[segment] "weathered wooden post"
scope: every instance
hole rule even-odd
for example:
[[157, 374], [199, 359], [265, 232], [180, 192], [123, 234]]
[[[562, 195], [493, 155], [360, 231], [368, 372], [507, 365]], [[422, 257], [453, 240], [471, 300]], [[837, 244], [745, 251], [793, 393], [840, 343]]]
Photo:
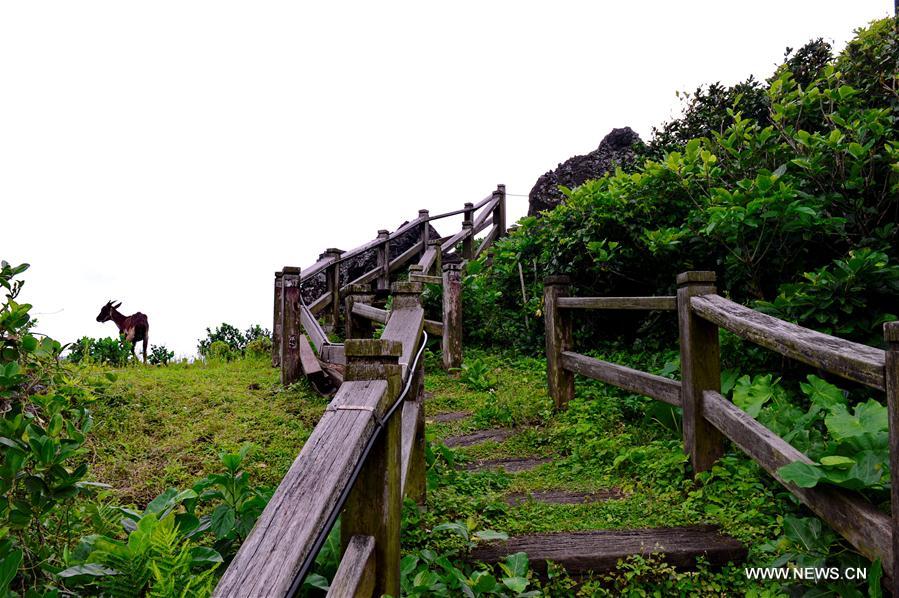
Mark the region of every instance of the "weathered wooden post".
[[471, 202], [466, 202], [464, 205], [463, 221], [473, 221], [474, 208], [474, 204]]
[[462, 225], [463, 231], [467, 231], [468, 235], [462, 240], [462, 255], [465, 260], [471, 260], [473, 257], [473, 230], [472, 228], [473, 224], [471, 220], [465, 220]]
[[549, 393], [557, 410], [563, 410], [574, 396], [574, 374], [562, 367], [562, 352], [573, 348], [573, 338], [571, 316], [567, 311], [559, 308], [558, 298], [570, 296], [571, 281], [567, 275], [548, 276], [544, 281], [544, 312], [547, 367], [547, 377]]
[[324, 252], [323, 256], [332, 260], [331, 264], [326, 267], [326, 276], [327, 292], [331, 293], [331, 298], [329, 308], [329, 315], [334, 331], [338, 330], [340, 315], [340, 264], [339, 259], [343, 251], [336, 248], [329, 248]]
[[[434, 269], [435, 275], [442, 273], [442, 247], [440, 241], [436, 239], [429, 241], [429, 245], [433, 247], [435, 251], [435, 256]], [[424, 272], [424, 274], [428, 274], [428, 272]]]
[[504, 184], [499, 184], [496, 191], [492, 194], [499, 199], [493, 213], [493, 224], [497, 231], [496, 239], [498, 239], [506, 235], [506, 188]]
[[282, 327], [281, 334], [280, 351], [281, 381], [282, 385], [287, 386], [297, 381], [302, 373], [301, 369], [299, 341], [300, 329], [300, 315], [299, 311], [300, 293], [300, 268], [294, 267], [284, 267], [282, 271], [281, 316]]
[[689, 456], [695, 473], [707, 471], [724, 452], [724, 436], [704, 418], [702, 410], [703, 392], [709, 390], [720, 392], [720, 357], [718, 327], [694, 314], [690, 304], [691, 297], [716, 293], [716, 274], [711, 271], [688, 271], [677, 275], [677, 303], [680, 344], [684, 451]]
[[[403, 415], [403, 436], [409, 435], [413, 436], [413, 442], [409, 445], [410, 453], [403, 456], [403, 462], [409, 464], [403, 493], [419, 504], [424, 504], [426, 492], [425, 426], [423, 399], [424, 385], [424, 364], [423, 359], [413, 372], [407, 374], [412, 377], [409, 393], [405, 396]], [[391, 314], [399, 314], [405, 310], [416, 310], [423, 315], [421, 296], [423, 284], [419, 282], [395, 282], [390, 286], [393, 297], [393, 310]], [[415, 420], [407, 419], [406, 409], [417, 409]], [[410, 358], [410, 366], [414, 356], [414, 352]]]
[[[341, 543], [345, 551], [353, 536], [372, 536], [375, 540], [375, 596], [387, 595], [400, 596], [400, 536], [402, 499], [401, 490], [401, 470], [402, 416], [397, 413], [384, 424], [386, 428], [371, 450], [364, 466], [351, 491], [341, 518]], [[386, 380], [388, 385], [386, 396], [378, 408], [377, 418], [382, 417], [398, 397], [402, 383], [401, 367], [399, 363], [403, 343], [381, 339], [346, 339], [345, 350], [347, 361], [346, 380]]]
[[353, 314], [353, 305], [358, 302], [370, 305], [374, 302], [375, 297], [371, 290], [369, 285], [361, 284], [357, 284], [349, 286], [345, 299], [345, 338], [371, 338], [374, 328], [370, 319], [360, 317]]
[[442, 266], [443, 304], [442, 366], [446, 370], [462, 367], [462, 299], [461, 266], [458, 262], [444, 262]]
[[272, 351], [271, 353], [272, 367], [280, 367], [280, 349], [282, 323], [281, 318], [282, 286], [282, 271], [276, 271], [274, 281], [274, 300], [272, 338]]
[[389, 289], [389, 276], [390, 250], [389, 231], [382, 229], [378, 231], [377, 239], [383, 242], [377, 247], [377, 265], [379, 272], [377, 280], [377, 289], [381, 290], [385, 290]]
[[425, 209], [421, 209], [418, 213], [419, 219], [424, 219], [420, 226], [419, 239], [422, 243], [420, 255], [423, 255], [428, 248], [430, 237], [430, 231], [429, 210]]
[[884, 564], [884, 568], [891, 573], [891, 583], [889, 588], [893, 596], [899, 596], [899, 321], [884, 323], [884, 339], [886, 343], [885, 368], [885, 385], [888, 413], [889, 444], [890, 450], [891, 492], [892, 546], [893, 556], [893, 563]]

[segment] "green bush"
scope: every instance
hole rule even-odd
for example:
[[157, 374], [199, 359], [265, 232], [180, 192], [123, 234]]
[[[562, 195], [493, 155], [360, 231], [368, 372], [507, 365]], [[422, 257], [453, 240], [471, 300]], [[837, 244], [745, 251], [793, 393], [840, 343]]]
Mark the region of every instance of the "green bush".
[[214, 330], [207, 328], [207, 337], [198, 341], [198, 351], [201, 356], [208, 356], [213, 344], [217, 342], [225, 344], [233, 357], [243, 355], [247, 348], [249, 343], [263, 339], [267, 339], [271, 343], [271, 332], [258, 325], [253, 325], [243, 332], [234, 326], [227, 323], [223, 323]]
[[[525, 343], [540, 351], [542, 327], [532, 321], [541, 315], [542, 279], [548, 274], [571, 274], [578, 295], [630, 296], [674, 293], [676, 273], [691, 269], [716, 270], [721, 291], [737, 301], [754, 304], [789, 318], [837, 332], [855, 341], [870, 342], [879, 335], [878, 324], [892, 316], [896, 304], [897, 228], [899, 205], [899, 150], [894, 111], [897, 85], [895, 70], [871, 69], [870, 57], [893, 66], [899, 62], [899, 44], [889, 19], [860, 32], [845, 52], [819, 69], [806, 68], [803, 77], [817, 71], [804, 86], [784, 64], [764, 89], [768, 111], [765, 119], [749, 118], [743, 110], [744, 96], [736, 94], [719, 131], [710, 126], [708, 135], [691, 139], [659, 159], [647, 159], [632, 172], [617, 172], [565, 192], [567, 201], [552, 211], [520, 221], [519, 228], [493, 246], [491, 260], [471, 265], [465, 283], [465, 328], [472, 340]], [[618, 314], [586, 318], [582, 334], [607, 338], [626, 333], [639, 337], [645, 314]], [[674, 336], [674, 320], [653, 327]], [[519, 269], [525, 273], [527, 301], [523, 301]], [[820, 53], [810, 52], [806, 62], [820, 61]]]
[[130, 343], [126, 342], [123, 334], [116, 338], [109, 337], [95, 339], [87, 336], [83, 337], [71, 345], [67, 359], [73, 363], [87, 363], [104, 364], [117, 367], [126, 365], [132, 356], [132, 349]]
[[229, 361], [233, 360], [239, 354], [231, 349], [225, 341], [218, 340], [211, 343], [205, 353], [205, 356], [210, 359]]
[[273, 344], [270, 336], [261, 336], [252, 340], [247, 343], [246, 351], [249, 355], [258, 357], [271, 355]]
[[169, 361], [173, 359], [175, 354], [163, 345], [158, 346], [156, 345], [151, 345], [151, 350], [148, 356], [148, 362], [153, 365], [168, 365]]

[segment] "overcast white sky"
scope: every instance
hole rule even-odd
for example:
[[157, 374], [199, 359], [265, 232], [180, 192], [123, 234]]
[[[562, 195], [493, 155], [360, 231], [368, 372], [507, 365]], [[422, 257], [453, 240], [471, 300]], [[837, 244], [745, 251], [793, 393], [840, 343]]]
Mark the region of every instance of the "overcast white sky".
[[[205, 328], [226, 321], [244, 328], [255, 321], [271, 328], [273, 271], [285, 265], [308, 266], [325, 247], [352, 248], [428, 208], [435, 214], [483, 198], [502, 181], [510, 193], [527, 194], [537, 177], [571, 155], [591, 151], [611, 128], [629, 125], [647, 139], [652, 126], [675, 114], [675, 92], [716, 80], [731, 83], [753, 74], [764, 78], [789, 47], [821, 35], [841, 47], [855, 28], [892, 12], [891, 0], [724, 2], [720, 1], [528, 2], [518, 0], [481, 2], [124, 2], [2, 2], [0, 17], [0, 259], [32, 263], [23, 297], [34, 304], [41, 330], [65, 342], [81, 336], [115, 335], [114, 325], [94, 322], [102, 302], [117, 297], [125, 314], [139, 310], [149, 315], [151, 341], [191, 355]], [[509, 197], [510, 222], [527, 211], [526, 198]]]

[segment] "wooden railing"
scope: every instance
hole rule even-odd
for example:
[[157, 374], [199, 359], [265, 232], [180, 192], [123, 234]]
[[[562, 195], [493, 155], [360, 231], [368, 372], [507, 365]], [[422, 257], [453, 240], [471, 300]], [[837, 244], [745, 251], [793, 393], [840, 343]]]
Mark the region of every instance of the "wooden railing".
[[[293, 596], [299, 589], [325, 539], [340, 516], [342, 557], [328, 596], [400, 596], [400, 519], [403, 496], [423, 504], [426, 489], [425, 476], [422, 350], [428, 334], [442, 337], [445, 366], [461, 366], [461, 296], [460, 263], [474, 258], [505, 233], [505, 191], [503, 185], [478, 204], [465, 204], [464, 209], [431, 217], [426, 210], [394, 232], [380, 231], [377, 238], [348, 252], [328, 248], [310, 268], [285, 267], [275, 275], [273, 365], [280, 366], [284, 385], [319, 371], [323, 364], [345, 368], [336, 394], [216, 588], [216, 597]], [[423, 282], [441, 282], [444, 292], [444, 321], [425, 320], [420, 297]], [[376, 251], [376, 266], [341, 285], [341, 263], [370, 251]], [[430, 221], [464, 214], [461, 232], [431, 240]], [[303, 298], [302, 281], [324, 274], [325, 291], [307, 305]], [[346, 341], [332, 344], [318, 318], [327, 319], [334, 330], [344, 320]], [[391, 257], [390, 242], [410, 233], [417, 235], [406, 251]], [[391, 277], [411, 262], [409, 281], [391, 282]], [[393, 300], [389, 311], [375, 305], [389, 290]], [[371, 321], [385, 324], [379, 339], [372, 339]], [[475, 236], [492, 225], [490, 232], [472, 249]]]
[[[677, 297], [571, 298], [568, 277], [549, 277], [544, 286], [548, 388], [557, 408], [562, 409], [574, 395], [574, 374], [583, 375], [682, 408], [684, 449], [695, 472], [707, 471], [724, 452], [726, 438], [748, 455], [866, 557], [882, 561], [892, 595], [899, 594], [899, 418], [899, 321], [884, 324], [885, 351], [810, 330], [739, 305], [717, 294], [714, 272], [685, 272], [677, 276], [678, 292]], [[792, 462], [812, 463], [807, 457], [721, 395], [718, 332], [720, 328], [793, 359], [872, 388], [885, 391], [889, 418], [891, 486], [891, 515], [884, 514], [859, 494], [828, 486], [801, 488], [781, 478], [778, 469]], [[681, 378], [680, 382], [578, 354], [572, 350], [572, 317], [575, 309], [635, 309], [677, 311], [680, 342]]]

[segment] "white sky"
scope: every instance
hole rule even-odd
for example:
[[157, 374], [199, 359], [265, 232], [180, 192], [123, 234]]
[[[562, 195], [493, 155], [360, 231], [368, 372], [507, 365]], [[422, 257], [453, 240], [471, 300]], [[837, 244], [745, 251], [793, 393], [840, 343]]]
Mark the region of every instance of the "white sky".
[[[94, 322], [102, 302], [117, 297], [125, 314], [139, 310], [149, 315], [151, 341], [191, 355], [205, 328], [226, 321], [244, 328], [255, 321], [271, 328], [272, 273], [284, 265], [308, 266], [325, 247], [351, 248], [415, 216], [420, 207], [443, 212], [483, 198], [502, 181], [510, 193], [527, 194], [538, 176], [570, 156], [591, 151], [611, 128], [629, 125], [647, 139], [651, 128], [675, 113], [675, 92], [718, 80], [731, 84], [751, 74], [766, 77], [788, 47], [821, 35], [841, 48], [854, 28], [892, 12], [891, 0], [790, 1], [472, 2], [121, 2], [2, 2], [0, 15], [0, 259], [32, 263], [23, 297], [34, 304], [41, 330], [66, 343], [80, 336], [114, 336], [114, 325]], [[509, 197], [510, 222], [527, 211], [526, 197]]]

